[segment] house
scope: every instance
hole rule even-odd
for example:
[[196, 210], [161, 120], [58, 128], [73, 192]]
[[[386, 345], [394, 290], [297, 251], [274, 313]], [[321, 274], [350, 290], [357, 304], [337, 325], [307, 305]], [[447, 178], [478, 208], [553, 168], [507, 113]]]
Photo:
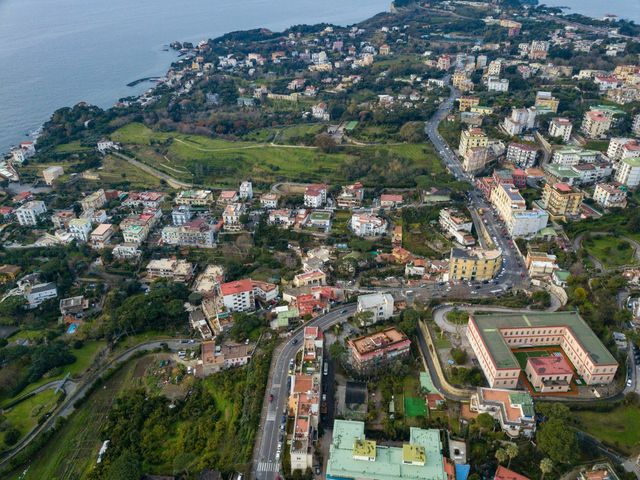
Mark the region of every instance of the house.
[[240, 186], [239, 191], [239, 198], [243, 200], [250, 200], [254, 197], [253, 196], [252, 182], [248, 181], [243, 181]]
[[14, 211], [12, 207], [10, 206], [0, 206], [0, 220], [4, 222], [6, 222], [10, 221], [13, 215]]
[[112, 251], [114, 258], [121, 260], [127, 260], [134, 259], [140, 257], [141, 253], [138, 247], [140, 245], [136, 243], [124, 243], [114, 247]]
[[407, 336], [402, 332], [394, 327], [390, 327], [378, 332], [348, 340], [348, 346], [350, 354], [350, 364], [357, 372], [362, 373], [371, 372], [386, 366], [409, 355], [410, 351], [411, 342]]
[[41, 283], [43, 284], [27, 285], [24, 289], [24, 297], [28, 303], [29, 308], [32, 309], [38, 307], [42, 303], [47, 300], [58, 297], [56, 283]]
[[[161, 192], [149, 191], [142, 192], [130, 192], [123, 203], [123, 205], [131, 207], [140, 207], [154, 209], [156, 210], [160, 208], [162, 201], [164, 200], [165, 194]], [[107, 199], [109, 200], [108, 192], [106, 192]]]
[[162, 278], [171, 280], [177, 282], [186, 283], [190, 281], [193, 276], [194, 268], [193, 264], [185, 260], [173, 258], [165, 258], [163, 259], [151, 260], [146, 267], [147, 277], [151, 280]]
[[538, 91], [536, 95], [535, 106], [539, 111], [546, 113], [557, 113], [559, 104], [559, 100], [553, 96], [551, 92], [547, 91]]
[[339, 208], [350, 209], [356, 208], [361, 206], [364, 196], [364, 188], [362, 182], [356, 182], [356, 183], [342, 187], [342, 191], [337, 198], [337, 204]]
[[529, 381], [536, 391], [543, 393], [554, 392], [566, 392], [570, 390], [570, 384], [573, 377], [573, 372], [572, 368], [565, 358], [561, 355], [553, 355], [544, 357], [528, 357], [525, 370], [525, 373]]
[[312, 115], [313, 117], [322, 121], [330, 121], [330, 113], [329, 115], [327, 104], [323, 102], [320, 102], [312, 107]]
[[184, 224], [190, 221], [193, 216], [194, 212], [192, 210], [190, 205], [180, 205], [175, 208], [171, 211], [172, 222], [174, 226], [179, 226]]
[[314, 286], [319, 285], [326, 285], [326, 274], [320, 270], [316, 270], [314, 271], [308, 272], [296, 275], [293, 280], [294, 287]]
[[44, 180], [47, 185], [53, 185], [53, 181], [64, 174], [64, 169], [60, 166], [52, 166], [43, 170], [43, 176]]
[[328, 188], [326, 184], [313, 184], [307, 186], [304, 193], [304, 206], [311, 208], [318, 208], [322, 207], [325, 203], [327, 199], [327, 192]]
[[175, 201], [176, 205], [180, 206], [199, 207], [209, 207], [213, 202], [213, 194], [211, 190], [185, 190], [187, 191], [182, 191], [176, 196]]
[[330, 230], [331, 224], [331, 210], [316, 210], [309, 215], [308, 226], [314, 228], [321, 229], [327, 232]]
[[382, 194], [380, 197], [380, 208], [394, 208], [402, 205], [403, 201], [403, 196], [400, 194]]
[[91, 231], [91, 220], [84, 218], [78, 218], [70, 220], [68, 228], [70, 233], [73, 238], [80, 242], [88, 242]]
[[545, 277], [550, 275], [559, 268], [556, 262], [556, 256], [543, 252], [538, 252], [529, 250], [525, 259], [525, 266], [528, 270], [530, 277]]
[[245, 213], [245, 208], [244, 204], [238, 203], [234, 203], [232, 204], [228, 204], [225, 208], [222, 216], [223, 218], [223, 227], [225, 231], [233, 232], [237, 232], [242, 230], [241, 216]]
[[103, 249], [109, 241], [115, 232], [115, 227], [111, 224], [100, 224], [91, 232], [90, 237], [90, 242], [93, 248], [99, 249]]
[[459, 243], [466, 246], [474, 244], [475, 240], [470, 233], [473, 227], [473, 223], [470, 218], [454, 208], [446, 208], [439, 211], [439, 224], [447, 236], [452, 237]]
[[204, 341], [201, 346], [201, 357], [196, 366], [196, 375], [200, 377], [205, 377], [222, 370], [247, 365], [250, 361], [256, 345], [251, 344], [245, 344], [225, 343], [221, 345], [217, 345], [214, 341]]
[[36, 226], [40, 217], [47, 211], [45, 204], [41, 201], [30, 201], [15, 209], [15, 215], [18, 223], [23, 226]]
[[269, 192], [261, 195], [260, 202], [262, 207], [268, 209], [273, 209], [277, 208], [278, 200], [278, 195], [274, 193]]
[[619, 480], [618, 476], [611, 465], [607, 463], [601, 463], [593, 465], [590, 470], [584, 469], [586, 470], [581, 471], [578, 480]]
[[104, 189], [100, 189], [92, 193], [81, 200], [80, 203], [83, 211], [87, 212], [87, 211], [99, 209], [103, 207], [107, 202]]
[[497, 469], [493, 480], [530, 480], [529, 478], [515, 472], [499, 464], [498, 469]]
[[614, 183], [600, 183], [596, 185], [593, 195], [593, 199], [596, 203], [604, 208], [626, 208], [627, 204], [627, 191], [621, 185]]
[[89, 300], [82, 296], [74, 296], [76, 297], [71, 297], [60, 300], [59, 308], [60, 308], [61, 315], [65, 316], [70, 315], [78, 316], [80, 315], [89, 308]]
[[501, 428], [510, 438], [517, 438], [521, 436], [529, 438], [533, 437], [536, 429], [536, 425], [534, 405], [531, 395], [524, 391], [511, 390], [494, 388], [478, 387], [476, 392], [471, 396], [469, 407], [472, 412], [483, 413], [487, 413], [499, 422]]
[[640, 156], [632, 158], [628, 158], [621, 160], [617, 166], [617, 169], [614, 177], [615, 181], [627, 187], [634, 188], [640, 184]]
[[97, 143], [96, 147], [99, 153], [104, 154], [112, 150], [119, 150], [120, 148], [118, 144], [112, 141], [108, 140], [102, 140], [98, 142]]
[[354, 213], [351, 218], [350, 223], [350, 227], [354, 234], [361, 237], [366, 237], [383, 235], [387, 233], [388, 224], [386, 220], [373, 214], [361, 213]]
[[385, 293], [376, 293], [358, 296], [357, 305], [357, 313], [369, 312], [373, 314], [372, 319], [367, 323], [373, 324], [379, 321], [388, 319], [393, 316], [394, 306], [394, 300], [391, 294]]
[[51, 221], [56, 229], [61, 229], [65, 230], [68, 229], [69, 223], [71, 220], [76, 218], [75, 212], [72, 210], [59, 210], [55, 211], [51, 217]]

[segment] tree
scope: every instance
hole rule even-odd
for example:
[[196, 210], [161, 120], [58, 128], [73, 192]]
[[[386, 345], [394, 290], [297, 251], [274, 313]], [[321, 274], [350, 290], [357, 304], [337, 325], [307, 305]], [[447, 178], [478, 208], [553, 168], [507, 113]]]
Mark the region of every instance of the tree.
[[475, 425], [481, 437], [481, 435], [489, 431], [494, 429], [495, 424], [495, 420], [490, 414], [486, 413], [481, 413], [476, 417], [475, 421]]
[[573, 296], [577, 304], [583, 304], [587, 297], [587, 292], [584, 288], [580, 287], [579, 287], [574, 290]]
[[127, 450], [112, 462], [106, 470], [104, 479], [113, 480], [139, 480], [142, 475], [142, 469], [138, 457], [131, 451]]
[[346, 353], [346, 349], [339, 341], [335, 341], [329, 348], [329, 352], [331, 357], [334, 361], [340, 361], [345, 353]]
[[544, 480], [546, 474], [550, 473], [553, 469], [553, 463], [551, 459], [549, 458], [545, 458], [541, 460], [539, 467], [542, 473], [541, 480]]
[[5, 445], [10, 446], [14, 445], [18, 440], [20, 437], [20, 432], [14, 427], [10, 427], [5, 433], [5, 437], [4, 439]]
[[546, 454], [553, 462], [563, 464], [570, 464], [575, 461], [578, 450], [577, 438], [574, 430], [567, 427], [566, 422], [559, 418], [552, 418], [544, 423], [537, 436], [539, 449]]
[[322, 152], [327, 153], [335, 153], [337, 150], [337, 145], [334, 139], [329, 135], [325, 133], [316, 135], [314, 143], [316, 147], [318, 147]]
[[497, 459], [498, 463], [498, 464], [502, 464], [507, 461], [508, 457], [507, 451], [503, 448], [499, 448], [495, 453], [495, 458]]
[[507, 467], [508, 468], [510, 468], [511, 462], [515, 457], [517, 457], [519, 452], [518, 447], [515, 443], [508, 443], [506, 447], [506, 453], [508, 457], [509, 461]]
[[406, 122], [400, 129], [399, 133], [403, 140], [409, 143], [419, 143], [424, 142], [425, 138], [425, 128], [424, 123], [420, 122]]
[[354, 315], [354, 318], [360, 326], [365, 326], [369, 324], [373, 321], [374, 316], [373, 312], [365, 310], [366, 311], [359, 312]]
[[461, 365], [465, 364], [467, 360], [467, 353], [464, 349], [458, 348], [452, 348], [450, 352], [452, 359], [454, 360], [456, 364]]

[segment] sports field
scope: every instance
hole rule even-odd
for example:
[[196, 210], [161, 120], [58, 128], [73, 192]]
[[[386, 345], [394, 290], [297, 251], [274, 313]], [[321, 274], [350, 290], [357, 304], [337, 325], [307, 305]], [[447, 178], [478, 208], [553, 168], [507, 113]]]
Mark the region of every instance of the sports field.
[[425, 402], [424, 398], [416, 397], [412, 397], [404, 396], [404, 408], [406, 417], [411, 417], [426, 416], [427, 414]]

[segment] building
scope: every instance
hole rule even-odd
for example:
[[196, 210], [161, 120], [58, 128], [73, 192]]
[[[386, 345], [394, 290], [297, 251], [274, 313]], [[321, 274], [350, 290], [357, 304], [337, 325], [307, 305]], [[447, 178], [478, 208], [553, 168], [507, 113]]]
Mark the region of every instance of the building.
[[115, 232], [115, 227], [111, 224], [100, 224], [91, 232], [90, 237], [90, 242], [92, 247], [98, 249], [103, 249], [109, 241]]
[[220, 285], [220, 293], [223, 305], [230, 311], [251, 311], [255, 310], [255, 299], [253, 283], [250, 279], [245, 279], [237, 281], [225, 283]]
[[597, 110], [593, 110], [585, 112], [581, 128], [582, 132], [589, 138], [595, 139], [603, 137], [607, 134], [612, 124], [612, 117], [601, 111]]
[[538, 91], [536, 95], [535, 106], [539, 111], [544, 111], [544, 113], [557, 113], [559, 105], [559, 100], [553, 96], [551, 92], [545, 91]]
[[364, 373], [371, 372], [388, 365], [410, 354], [410, 350], [411, 342], [406, 335], [394, 327], [389, 327], [382, 331], [348, 340], [348, 344], [350, 355], [350, 362], [353, 369], [360, 373]]
[[527, 108], [516, 108], [512, 109], [511, 115], [505, 118], [502, 126], [506, 133], [512, 136], [521, 135], [526, 131], [534, 128], [537, 115], [537, 111], [536, 107], [531, 107]]
[[374, 294], [359, 295], [357, 302], [357, 313], [369, 312], [374, 315], [368, 324], [373, 324], [379, 321], [388, 319], [393, 316], [394, 306], [394, 300], [391, 294], [385, 293], [372, 293]]
[[509, 86], [509, 79], [501, 79], [494, 76], [490, 76], [487, 80], [487, 87], [488, 91], [501, 92], [508, 92]]
[[518, 189], [509, 184], [499, 183], [491, 191], [490, 198], [491, 202], [506, 225], [507, 229], [512, 237], [526, 237], [534, 235], [539, 231], [546, 227], [549, 217], [548, 213], [543, 210], [527, 210], [525, 201]]
[[326, 184], [313, 184], [306, 187], [304, 194], [304, 206], [311, 208], [319, 208], [323, 206], [326, 202], [327, 198], [327, 192], [328, 188]]
[[498, 250], [484, 250], [480, 248], [468, 249], [464, 249], [453, 247], [451, 251], [449, 263], [449, 281], [481, 281], [490, 280], [495, 277], [499, 271], [502, 264], [502, 253]]
[[240, 186], [239, 191], [239, 198], [243, 200], [250, 200], [254, 197], [253, 196], [252, 182], [248, 181], [243, 181]]
[[568, 167], [577, 165], [583, 163], [594, 163], [598, 160], [600, 153], [594, 150], [588, 150], [576, 147], [562, 147], [554, 152], [552, 159], [552, 163], [558, 165]]
[[408, 479], [445, 480], [449, 478], [445, 470], [448, 465], [442, 455], [442, 446], [440, 432], [434, 429], [429, 430], [411, 427], [409, 443], [405, 443], [400, 447], [394, 447], [377, 445], [376, 441], [365, 439], [365, 422], [343, 420], [335, 420], [327, 467], [326, 478], [330, 480], [399, 480]]
[[36, 226], [40, 217], [47, 211], [45, 204], [41, 201], [29, 201], [16, 209], [14, 213], [19, 224], [23, 226]]
[[640, 136], [640, 114], [638, 114], [634, 117], [632, 125], [632, 132], [636, 135]]
[[593, 195], [593, 199], [596, 203], [604, 208], [626, 208], [627, 204], [627, 191], [619, 185], [614, 183], [601, 183], [596, 185]]
[[552, 218], [560, 218], [564, 219], [578, 215], [580, 211], [580, 206], [584, 197], [584, 193], [577, 191], [572, 187], [564, 183], [546, 183], [543, 192], [541, 200], [541, 205], [549, 213]]
[[629, 188], [636, 188], [640, 183], [640, 157], [622, 159], [617, 166], [614, 177], [615, 181]]
[[560, 138], [564, 143], [568, 142], [571, 136], [573, 125], [571, 121], [567, 118], [561, 117], [555, 117], [550, 121], [549, 128], [548, 132], [550, 137], [556, 138]]
[[611, 138], [609, 144], [607, 151], [607, 157], [614, 162], [618, 162], [623, 159], [636, 157], [640, 156], [640, 141], [629, 138]]
[[296, 275], [293, 280], [293, 284], [296, 288], [300, 287], [311, 286], [326, 285], [326, 274], [320, 270], [312, 271]]
[[17, 277], [17, 275], [21, 272], [21, 268], [18, 266], [5, 264], [0, 266], [0, 284], [4, 285], [9, 282], [13, 282]]
[[194, 270], [193, 264], [185, 260], [173, 258], [163, 258], [165, 259], [151, 260], [146, 268], [148, 278], [152, 280], [160, 278], [169, 279], [176, 282], [186, 283], [190, 281], [193, 276]]
[[231, 232], [237, 232], [242, 230], [241, 216], [244, 214], [246, 209], [243, 203], [239, 203], [227, 204], [222, 214], [223, 220], [224, 230]]
[[61, 315], [66, 316], [68, 315], [81, 316], [82, 312], [83, 312], [89, 308], [89, 300], [82, 296], [74, 296], [76, 297], [71, 297], [60, 300], [59, 308]]
[[138, 207], [154, 209], [156, 210], [160, 208], [161, 204], [164, 200], [165, 194], [161, 192], [149, 191], [142, 192], [130, 192], [123, 204], [123, 205], [131, 207]]
[[473, 223], [470, 218], [459, 211], [451, 208], [446, 208], [439, 211], [439, 222], [440, 226], [447, 236], [454, 238], [459, 243], [466, 246], [474, 244], [475, 240], [470, 233], [473, 227]]
[[556, 262], [557, 256], [542, 252], [533, 251], [529, 250], [525, 259], [525, 265], [531, 277], [546, 277], [550, 275], [559, 268]]
[[449, 55], [443, 54], [438, 58], [437, 63], [437, 68], [440, 70], [446, 71], [450, 69], [451, 67], [451, 58]]
[[51, 217], [51, 221], [56, 229], [60, 229], [67, 230], [69, 223], [72, 219], [76, 218], [76, 213], [72, 210], [59, 210], [55, 211]]
[[480, 97], [470, 96], [463, 96], [458, 98], [459, 108], [460, 112], [470, 111], [474, 107], [479, 105], [480, 101]]
[[240, 367], [246, 365], [250, 362], [255, 346], [252, 344], [246, 344], [224, 343], [218, 346], [215, 341], [204, 341], [201, 345], [201, 357], [196, 366], [196, 375], [200, 377], [205, 377], [229, 368]]
[[171, 213], [172, 221], [173, 225], [178, 226], [182, 225], [190, 221], [193, 216], [193, 212], [190, 205], [180, 205], [173, 209]]
[[43, 170], [43, 176], [44, 180], [47, 185], [52, 185], [56, 179], [64, 174], [64, 169], [60, 166], [52, 166]]
[[132, 224], [133, 225], [126, 225], [122, 230], [123, 239], [124, 243], [131, 244], [138, 246], [142, 244], [146, 239], [148, 235], [149, 231], [148, 226]]
[[476, 147], [469, 149], [463, 159], [462, 169], [466, 172], [472, 174], [476, 174], [482, 171], [486, 166], [488, 158], [488, 147]]
[[201, 218], [193, 220], [179, 226], [167, 226], [162, 229], [161, 238], [163, 243], [171, 245], [199, 247], [206, 248], [213, 248], [216, 244], [216, 234], [219, 228], [218, 224], [212, 224]]
[[37, 307], [44, 302], [50, 299], [58, 297], [56, 283], [41, 283], [43, 284], [30, 285], [26, 286], [23, 293], [30, 309], [36, 308]]
[[337, 205], [339, 208], [350, 209], [356, 208], [361, 206], [363, 201], [364, 195], [364, 187], [361, 182], [357, 182], [351, 185], [343, 186], [340, 194], [336, 200]]
[[610, 464], [606, 463], [599, 463], [592, 466], [590, 470], [584, 469], [586, 470], [581, 471], [578, 480], [620, 480], [614, 469]]
[[530, 168], [534, 166], [536, 161], [538, 151], [536, 147], [530, 145], [513, 142], [508, 145], [506, 157], [507, 160], [520, 168]]
[[387, 208], [395, 208], [403, 204], [404, 199], [402, 194], [381, 194], [380, 199], [380, 207], [384, 209]]
[[499, 388], [516, 389], [521, 371], [521, 367], [513, 352], [525, 347], [559, 346], [578, 374], [587, 385], [608, 384], [613, 380], [618, 365], [616, 360], [576, 311], [565, 312], [513, 314], [470, 315], [467, 331], [467, 337], [490, 386]]
[[263, 208], [269, 209], [273, 209], [277, 208], [278, 200], [278, 195], [274, 193], [269, 192], [261, 195], [260, 199], [260, 203]]
[[531, 42], [528, 52], [529, 59], [536, 60], [543, 60], [547, 58], [548, 53], [550, 45], [548, 41], [535, 40]]
[[120, 148], [118, 144], [112, 141], [108, 140], [102, 140], [97, 142], [96, 147], [99, 153], [104, 154], [111, 150], [119, 150]]
[[563, 356], [552, 355], [543, 357], [528, 357], [525, 369], [525, 373], [529, 381], [536, 391], [541, 393], [560, 392], [566, 392], [570, 390], [570, 386], [573, 375], [573, 369]]
[[478, 387], [477, 392], [471, 396], [470, 403], [470, 407], [471, 411], [481, 413], [488, 413], [500, 423], [501, 428], [509, 437], [514, 438], [522, 436], [529, 438], [532, 437], [536, 429], [535, 411], [533, 401], [529, 393], [523, 391]]
[[84, 218], [79, 218], [73, 219], [69, 222], [68, 230], [72, 237], [73, 238], [80, 242], [87, 242], [89, 238], [92, 229], [91, 220]]
[[193, 207], [207, 207], [213, 204], [213, 194], [211, 190], [186, 190], [178, 193], [175, 199], [176, 205], [183, 205]]
[[115, 259], [126, 260], [135, 259], [141, 256], [141, 252], [138, 248], [139, 244], [133, 243], [123, 243], [115, 246], [112, 252]]
[[85, 212], [92, 210], [96, 210], [102, 208], [107, 202], [107, 201], [104, 189], [99, 189], [82, 199], [80, 202], [82, 209]]
[[486, 148], [488, 145], [488, 137], [481, 128], [472, 128], [467, 130], [462, 130], [459, 146], [459, 154], [463, 157], [467, 156], [471, 149], [480, 148]]
[[499, 464], [495, 474], [492, 480], [530, 480], [529, 478], [515, 472]]
[[361, 237], [377, 236], [386, 234], [388, 226], [387, 221], [384, 219], [375, 215], [366, 213], [354, 213], [351, 218], [350, 223], [350, 227], [354, 234]]

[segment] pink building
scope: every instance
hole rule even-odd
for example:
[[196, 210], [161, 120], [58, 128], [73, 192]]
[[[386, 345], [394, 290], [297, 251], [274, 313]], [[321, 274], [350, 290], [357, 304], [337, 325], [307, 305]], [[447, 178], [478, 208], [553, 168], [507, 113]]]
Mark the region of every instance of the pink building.
[[573, 376], [573, 370], [569, 364], [562, 355], [554, 355], [545, 357], [532, 357], [528, 358], [525, 370], [527, 377], [535, 389], [542, 393], [555, 392], [565, 392], [570, 390], [570, 383]]
[[370, 335], [359, 337], [355, 339], [350, 339], [348, 343], [351, 354], [351, 361], [353, 368], [358, 371], [362, 372], [377, 368], [388, 364], [397, 359], [405, 357], [409, 354], [411, 342], [406, 335], [394, 327], [391, 327]]

